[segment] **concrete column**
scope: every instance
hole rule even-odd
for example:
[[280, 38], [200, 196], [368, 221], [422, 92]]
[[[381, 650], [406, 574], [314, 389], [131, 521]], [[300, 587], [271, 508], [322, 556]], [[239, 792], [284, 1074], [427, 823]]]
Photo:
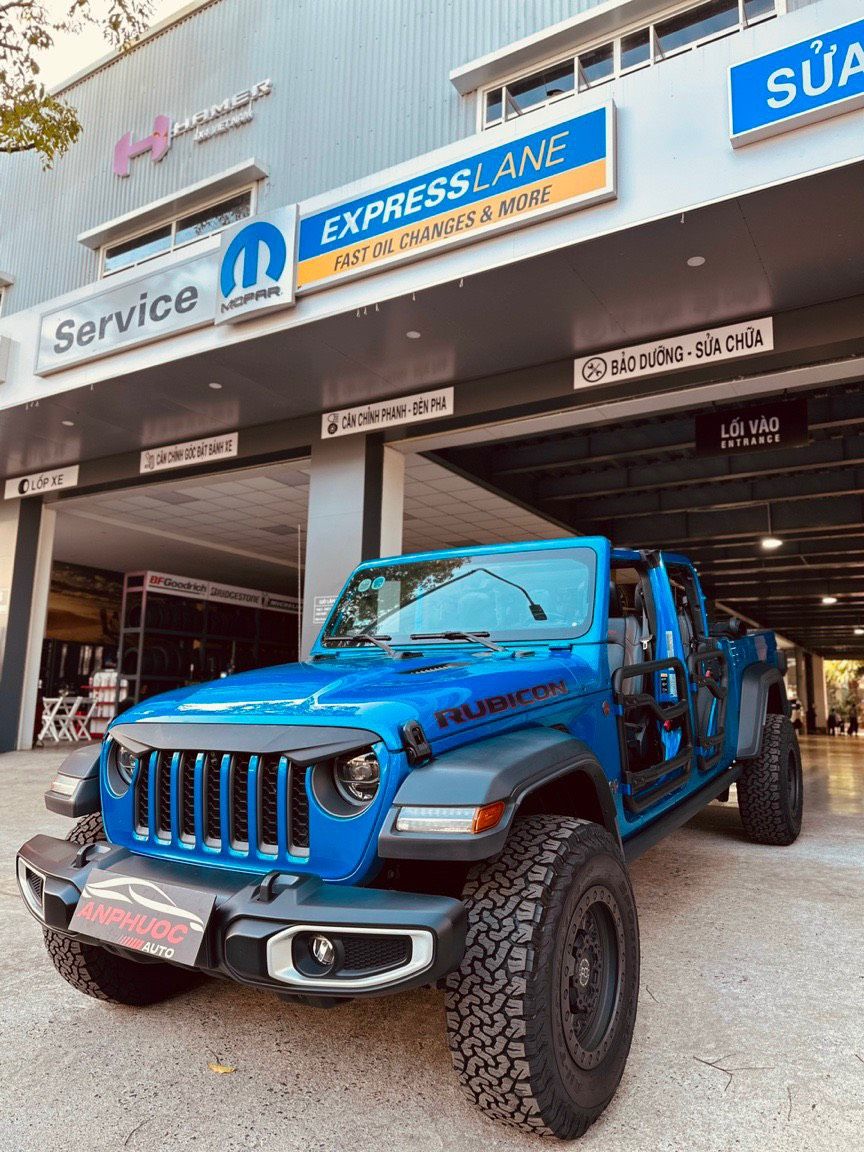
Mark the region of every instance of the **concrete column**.
[[0, 752], [31, 747], [42, 641], [44, 633], [53, 546], [54, 511], [44, 512], [41, 499], [34, 497], [0, 504]]
[[813, 676], [813, 703], [816, 713], [816, 722], [817, 730], [824, 732], [827, 728], [828, 700], [827, 687], [823, 657], [815, 655], [811, 656]]
[[806, 714], [810, 699], [808, 691], [805, 661], [805, 654], [804, 650], [800, 648], [795, 648], [794, 653], [796, 672], [796, 692], [802, 711], [802, 721], [806, 723]]
[[404, 459], [376, 436], [355, 435], [313, 444], [311, 459], [302, 627], [302, 657], [308, 655], [332, 600], [339, 592], [352, 569], [363, 560], [401, 553], [404, 497]]

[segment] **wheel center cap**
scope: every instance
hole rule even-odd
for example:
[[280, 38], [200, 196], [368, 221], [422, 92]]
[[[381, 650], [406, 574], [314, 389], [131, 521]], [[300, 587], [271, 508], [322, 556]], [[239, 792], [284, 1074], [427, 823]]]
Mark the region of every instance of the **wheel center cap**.
[[578, 983], [581, 988], [585, 988], [588, 984], [590, 980], [591, 972], [590, 964], [587, 957], [583, 957], [580, 961], [578, 969]]

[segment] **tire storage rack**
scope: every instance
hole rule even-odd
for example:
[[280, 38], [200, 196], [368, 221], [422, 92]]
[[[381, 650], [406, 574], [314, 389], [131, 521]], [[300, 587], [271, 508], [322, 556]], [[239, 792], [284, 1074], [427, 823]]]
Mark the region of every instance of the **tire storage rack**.
[[119, 663], [122, 677], [128, 682], [128, 703], [176, 688], [219, 678], [226, 674], [297, 660], [298, 603], [294, 597], [154, 572], [126, 573], [122, 600]]

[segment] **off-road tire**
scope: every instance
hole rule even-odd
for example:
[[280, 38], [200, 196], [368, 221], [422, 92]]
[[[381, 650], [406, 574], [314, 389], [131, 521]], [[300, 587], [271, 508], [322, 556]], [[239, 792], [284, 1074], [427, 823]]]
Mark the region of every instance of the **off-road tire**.
[[[79, 941], [49, 928], [43, 928], [44, 941], [49, 956], [57, 972], [77, 990], [97, 999], [126, 1005], [141, 1006], [157, 1003], [191, 987], [198, 980], [197, 973], [162, 963], [141, 963], [126, 959], [100, 947]], [[69, 842], [84, 845], [106, 840], [101, 814], [95, 812], [80, 819], [66, 837]]]
[[[534, 1133], [568, 1139], [582, 1135], [609, 1103], [620, 1081], [631, 1044], [637, 1009], [639, 978], [639, 938], [636, 908], [628, 873], [616, 841], [599, 825], [565, 817], [535, 816], [517, 821], [500, 856], [471, 869], [463, 894], [468, 910], [467, 948], [460, 969], [448, 978], [447, 1021], [453, 1064], [468, 1095], [491, 1118]], [[582, 995], [571, 975], [578, 956], [600, 958], [589, 979], [606, 989], [596, 1003], [605, 1005], [596, 1044], [591, 1052], [577, 1047], [583, 1063], [574, 1058], [575, 1021], [585, 1016], [569, 997]], [[585, 953], [586, 944], [603, 936], [608, 948]], [[595, 916], [610, 926], [595, 936], [589, 928]]]
[[772, 714], [766, 717], [763, 729], [761, 752], [757, 758], [743, 762], [742, 772], [737, 783], [738, 804], [745, 833], [751, 841], [761, 844], [783, 846], [793, 843], [800, 833], [803, 813], [803, 782], [800, 750], [793, 725], [787, 716]]

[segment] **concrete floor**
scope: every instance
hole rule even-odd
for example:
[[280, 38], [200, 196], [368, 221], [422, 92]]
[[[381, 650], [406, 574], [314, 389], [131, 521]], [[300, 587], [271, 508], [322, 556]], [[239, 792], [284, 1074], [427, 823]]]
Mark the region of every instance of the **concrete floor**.
[[[635, 1041], [624, 1080], [611, 1107], [578, 1146], [581, 1152], [691, 1152], [851, 1151], [862, 1147], [864, 1108], [864, 740], [814, 738], [804, 740], [807, 790], [804, 833], [788, 850], [756, 847], [744, 842], [735, 805], [713, 805], [633, 867], [642, 930], [643, 980]], [[143, 1011], [109, 1007], [75, 993], [55, 973], [43, 951], [40, 934], [18, 896], [12, 870], [15, 847], [37, 830], [65, 834], [67, 822], [46, 812], [40, 797], [63, 753], [45, 751], [0, 757], [2, 796], [0, 903], [9, 929], [0, 961], [0, 1149], [6, 1152], [193, 1148], [402, 1152], [536, 1150], [542, 1143], [493, 1124], [465, 1103], [449, 1063], [441, 992], [427, 991], [325, 1011], [283, 1005], [277, 999], [214, 981], [170, 1004]], [[212, 1060], [237, 1068], [228, 1076], [207, 1070]]]

